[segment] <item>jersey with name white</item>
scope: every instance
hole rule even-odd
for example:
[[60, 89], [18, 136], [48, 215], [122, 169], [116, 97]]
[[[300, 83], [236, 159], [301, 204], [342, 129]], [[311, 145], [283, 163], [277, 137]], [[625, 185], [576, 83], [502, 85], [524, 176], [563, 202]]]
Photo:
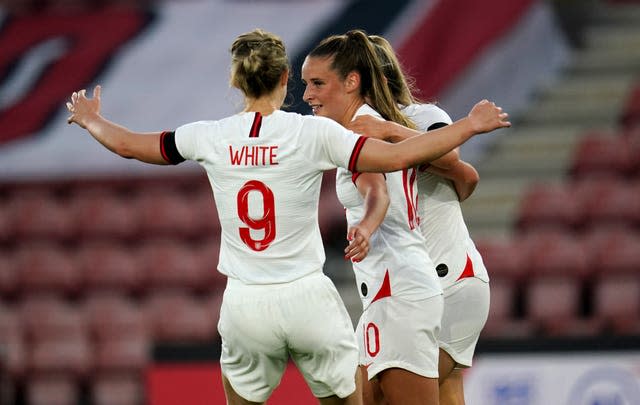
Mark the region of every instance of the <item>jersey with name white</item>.
[[[420, 228], [426, 240], [426, 245], [430, 256], [437, 266], [444, 264], [448, 270], [447, 274], [440, 278], [444, 290], [452, 285], [462, 276], [466, 268], [468, 273], [472, 269], [472, 275], [484, 281], [489, 281], [487, 271], [466, 226], [458, 197], [452, 182], [440, 176], [421, 170], [418, 175], [418, 210], [420, 221]], [[420, 131], [428, 131], [432, 125], [439, 123], [451, 124], [452, 120], [447, 113], [435, 105], [428, 104], [413, 104], [403, 109], [403, 113], [414, 122]]]
[[205, 168], [214, 194], [222, 231], [218, 271], [246, 284], [273, 284], [289, 282], [323, 269], [325, 257], [318, 221], [318, 202], [323, 171], [355, 164], [359, 152], [366, 139], [344, 128], [330, 119], [303, 115], [278, 110], [266, 116], [253, 112], [242, 113], [217, 121], [200, 121], [179, 127], [175, 133], [175, 145], [183, 158], [196, 161]]
[[[424, 238], [420, 232], [415, 208], [417, 196], [416, 169], [412, 168], [385, 174], [390, 204], [383, 222], [370, 238], [370, 249], [368, 255], [361, 261], [353, 264], [357, 287], [365, 310], [376, 297], [380, 298], [386, 294], [404, 298], [408, 300], [419, 300], [442, 294], [442, 290], [431, 260], [426, 250]], [[336, 174], [336, 187], [338, 199], [345, 208], [348, 225], [352, 226], [360, 222], [364, 215], [364, 201], [355, 184], [353, 172], [339, 168]], [[355, 115], [371, 115], [382, 119], [379, 113], [367, 105], [362, 105]]]

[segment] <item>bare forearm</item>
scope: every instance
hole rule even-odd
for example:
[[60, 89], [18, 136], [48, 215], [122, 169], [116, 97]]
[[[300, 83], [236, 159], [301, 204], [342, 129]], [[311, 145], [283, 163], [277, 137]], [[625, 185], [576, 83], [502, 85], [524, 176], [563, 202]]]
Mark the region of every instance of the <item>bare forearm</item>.
[[372, 190], [365, 195], [364, 203], [365, 213], [359, 225], [366, 227], [372, 234], [378, 228], [383, 221], [389, 205], [389, 199], [386, 192], [382, 193], [377, 190]]
[[85, 129], [99, 142], [107, 149], [125, 158], [131, 158], [139, 160], [143, 162], [157, 164], [167, 164], [160, 152], [160, 132], [148, 133], [144, 133], [134, 132], [99, 115], [96, 115], [85, 121]]

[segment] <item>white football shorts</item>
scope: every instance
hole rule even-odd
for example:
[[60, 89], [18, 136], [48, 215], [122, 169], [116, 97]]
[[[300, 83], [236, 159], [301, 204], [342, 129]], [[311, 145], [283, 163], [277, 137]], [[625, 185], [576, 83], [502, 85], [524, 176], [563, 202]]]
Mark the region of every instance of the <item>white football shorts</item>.
[[381, 371], [391, 368], [400, 368], [428, 378], [437, 378], [439, 352], [438, 337], [443, 309], [443, 295], [438, 295], [426, 299], [411, 301], [392, 296], [381, 299], [372, 303], [363, 313], [360, 319], [357, 332], [360, 349], [360, 364], [367, 368], [368, 378], [372, 379]]
[[466, 368], [471, 367], [476, 344], [487, 319], [489, 311], [490, 291], [488, 283], [475, 277], [469, 277], [461, 280], [444, 290], [444, 311], [442, 319], [439, 340], [440, 347], [451, 356], [453, 360], [457, 363], [456, 368]]
[[289, 357], [294, 361], [315, 396], [319, 398], [335, 395], [343, 398], [355, 392], [355, 375], [358, 364], [358, 348], [352, 324], [341, 297], [330, 279], [319, 271], [289, 283], [264, 285], [246, 285], [236, 280], [229, 279], [223, 298], [218, 329], [222, 338], [221, 369], [235, 391], [246, 400], [257, 402], [265, 402], [279, 383], [286, 367]]

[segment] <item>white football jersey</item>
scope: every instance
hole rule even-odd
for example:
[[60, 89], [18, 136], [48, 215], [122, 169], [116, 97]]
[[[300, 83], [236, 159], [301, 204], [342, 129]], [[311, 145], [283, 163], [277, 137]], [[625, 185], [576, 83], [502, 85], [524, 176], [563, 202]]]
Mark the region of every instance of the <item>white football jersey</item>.
[[316, 271], [321, 271], [325, 258], [318, 222], [318, 202], [323, 171], [339, 167], [354, 167], [359, 151], [366, 140], [327, 118], [307, 116], [281, 111], [276, 111], [267, 117], [255, 112], [242, 113], [217, 121], [200, 121], [179, 127], [175, 132], [175, 145], [182, 158], [196, 161], [205, 168], [213, 190], [222, 230], [219, 266], [219, 272], [247, 284], [270, 284], [290, 282]]
[[[420, 228], [426, 240], [427, 251], [441, 274], [446, 273], [440, 278], [444, 290], [455, 282], [463, 275], [467, 276], [472, 275], [488, 282], [488, 274], [481, 257], [470, 236], [463, 216], [457, 194], [451, 181], [429, 172], [419, 171], [418, 178], [418, 212], [420, 220]], [[403, 109], [403, 113], [414, 122], [420, 131], [428, 131], [432, 125], [440, 123], [451, 124], [452, 120], [445, 111], [432, 104], [413, 104]]]
[[[365, 309], [376, 299], [390, 295], [402, 297], [409, 300], [419, 300], [441, 294], [442, 290], [435, 271], [435, 267], [426, 250], [424, 238], [420, 232], [416, 210], [417, 196], [417, 170], [412, 168], [385, 174], [390, 204], [383, 222], [370, 238], [370, 250], [366, 258], [359, 262], [353, 264], [357, 286]], [[353, 172], [339, 167], [336, 174], [336, 183], [337, 195], [341, 203], [346, 209], [348, 226], [358, 224], [364, 215], [364, 201], [355, 184]], [[364, 105], [356, 112], [356, 116], [366, 114], [383, 118], [368, 105]]]

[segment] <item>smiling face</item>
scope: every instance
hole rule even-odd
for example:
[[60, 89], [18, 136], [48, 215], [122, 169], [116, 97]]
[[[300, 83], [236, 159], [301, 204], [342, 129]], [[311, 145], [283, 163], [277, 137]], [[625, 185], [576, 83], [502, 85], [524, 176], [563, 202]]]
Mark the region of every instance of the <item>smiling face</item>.
[[[344, 125], [350, 121], [353, 114], [362, 103], [358, 95], [358, 91], [359, 82], [354, 82], [353, 74], [348, 75], [346, 79], [341, 79], [336, 71], [331, 68], [333, 57], [307, 57], [302, 67], [302, 80], [305, 86], [305, 90], [303, 98], [311, 107], [314, 115], [322, 116], [330, 118]], [[357, 103], [357, 108], [353, 108]]]

